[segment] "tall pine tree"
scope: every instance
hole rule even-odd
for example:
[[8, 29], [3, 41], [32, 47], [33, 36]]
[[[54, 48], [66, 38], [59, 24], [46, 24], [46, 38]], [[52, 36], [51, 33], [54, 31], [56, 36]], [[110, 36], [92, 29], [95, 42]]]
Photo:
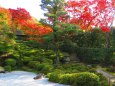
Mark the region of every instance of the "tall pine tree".
[[59, 45], [58, 40], [59, 42], [58, 34], [57, 33], [64, 28], [61, 27], [62, 20], [66, 17], [67, 17], [67, 13], [64, 8], [65, 8], [65, 4], [66, 6], [65, 1], [66, 0], [41, 0], [42, 4], [41, 5], [41, 9], [47, 12], [46, 13], [44, 13], [44, 17], [45, 15], [46, 19], [41, 19], [42, 23], [46, 24], [52, 27], [53, 31], [52, 36], [52, 45], [54, 46], [54, 50], [56, 54], [55, 62], [54, 62], [57, 66], [59, 63], [59, 57], [60, 59], [59, 54]]

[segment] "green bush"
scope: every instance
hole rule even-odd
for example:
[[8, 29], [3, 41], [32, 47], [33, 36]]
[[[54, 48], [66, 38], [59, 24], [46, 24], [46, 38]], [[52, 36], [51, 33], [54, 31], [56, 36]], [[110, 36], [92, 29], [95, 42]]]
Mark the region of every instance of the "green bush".
[[41, 71], [44, 66], [44, 64], [42, 64], [36, 63], [35, 65], [35, 69], [39, 71]]
[[99, 82], [99, 77], [93, 73], [83, 72], [85, 73], [79, 73], [78, 76], [77, 75], [75, 81], [74, 85], [77, 86], [99, 86], [100, 85]]
[[54, 73], [50, 73], [47, 75], [49, 79], [49, 81], [55, 82], [59, 83], [60, 81], [60, 74], [62, 73], [58, 72], [52, 72]]
[[[89, 68], [83, 64], [81, 63], [70, 63], [66, 64], [63, 64], [57, 67], [54, 68], [56, 69], [60, 69], [61, 70], [65, 73], [72, 73], [85, 72], [89, 70]], [[55, 73], [55, 70], [54, 71]]]
[[100, 86], [109, 86], [108, 79], [101, 74], [99, 73], [95, 74], [98, 75], [100, 79]]
[[65, 84], [71, 84], [71, 85], [75, 82], [76, 76], [75, 78], [76, 74], [72, 73], [73, 74], [61, 74], [60, 77], [60, 81], [58, 82]]
[[36, 56], [36, 55], [32, 56], [31, 56], [35, 62], [36, 61], [43, 62], [44, 58], [44, 56], [40, 55]]
[[[50, 50], [46, 50], [48, 51], [45, 51], [44, 55], [48, 57], [48, 58], [52, 56], [50, 55], [54, 55], [55, 54], [54, 51]], [[51, 59], [53, 59], [52, 57]]]
[[48, 75], [49, 79], [49, 81], [51, 81], [65, 84], [69, 84], [75, 86], [99, 86], [100, 85], [99, 80], [99, 78], [96, 74], [87, 72], [84, 72], [80, 73], [73, 73], [69, 74], [57, 73], [52, 73]]
[[23, 62], [26, 64], [34, 59], [30, 57], [23, 57]]
[[12, 71], [12, 67], [9, 65], [8, 65], [4, 67], [6, 71]]
[[45, 63], [41, 63], [37, 61], [30, 61], [28, 64], [28, 66], [36, 70], [44, 73], [48, 73], [48, 72], [52, 71], [53, 67], [52, 65]]
[[88, 70], [88, 72], [95, 73], [96, 73], [96, 69], [94, 68], [92, 68]]
[[33, 60], [37, 61], [36, 60], [42, 63], [53, 64], [53, 60], [51, 59], [49, 59], [44, 56], [40, 56], [36, 57], [33, 57]]
[[44, 58], [43, 61], [43, 63], [52, 64], [53, 64], [53, 61], [50, 59]]
[[50, 72], [53, 68], [53, 66], [48, 64], [42, 64], [44, 65], [42, 69], [42, 71], [49, 71]]
[[112, 59], [111, 57], [110, 63], [111, 62], [110, 64], [114, 66], [115, 66], [115, 55]]
[[38, 61], [30, 61], [28, 64], [28, 66], [32, 68], [36, 68], [36, 65], [41, 63]]
[[88, 67], [83, 64], [79, 63], [72, 63], [70, 64], [64, 64], [63, 67], [64, 69], [69, 70], [70, 70], [70, 73], [72, 73], [73, 69], [75, 72], [75, 69], [77, 73], [77, 71], [80, 72], [84, 72], [88, 70]]
[[15, 66], [16, 64], [16, 60], [11, 58], [7, 59], [6, 58], [5, 63], [6, 65]]
[[35, 66], [37, 70], [42, 72], [46, 74], [47, 73], [52, 71], [53, 67], [54, 66], [44, 63], [40, 64], [36, 64]]
[[115, 72], [115, 67], [113, 66], [111, 66], [107, 68], [107, 71], [111, 72]]

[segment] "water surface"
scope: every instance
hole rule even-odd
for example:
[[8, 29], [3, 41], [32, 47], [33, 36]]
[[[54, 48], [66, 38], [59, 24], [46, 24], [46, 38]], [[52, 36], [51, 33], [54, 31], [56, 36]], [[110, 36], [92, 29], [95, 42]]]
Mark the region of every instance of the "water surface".
[[0, 73], [0, 86], [68, 86], [66, 85], [61, 84], [50, 82], [48, 80], [48, 78], [44, 78], [36, 80], [32, 79], [37, 75], [35, 74], [30, 72], [22, 71], [12, 71], [14, 72], [4, 73], [6, 74]]

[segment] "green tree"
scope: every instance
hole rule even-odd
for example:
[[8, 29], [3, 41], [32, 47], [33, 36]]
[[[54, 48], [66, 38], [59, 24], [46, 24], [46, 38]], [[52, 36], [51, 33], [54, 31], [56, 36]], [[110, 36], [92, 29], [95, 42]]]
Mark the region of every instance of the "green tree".
[[12, 53], [14, 43], [15, 45], [15, 40], [14, 39], [15, 37], [11, 29], [11, 18], [10, 13], [7, 9], [0, 7], [0, 66], [4, 61], [5, 57], [10, 56]]
[[68, 16], [67, 13], [64, 8], [65, 6], [66, 5], [64, 0], [42, 0], [41, 3], [42, 1], [41, 8], [41, 9], [46, 11], [47, 12], [43, 15], [48, 18], [44, 19], [41, 19], [41, 22], [48, 25], [53, 29], [53, 33], [51, 33], [50, 37], [48, 37], [50, 38], [46, 37], [47, 39], [51, 38], [50, 39], [52, 43], [52, 46], [54, 46], [54, 50], [56, 54], [56, 58], [54, 63], [57, 65], [59, 64], [59, 42], [60, 40], [59, 39], [61, 34], [60, 34], [65, 27], [62, 26], [62, 19], [66, 18], [66, 21]]
[[59, 63], [59, 49], [58, 38], [57, 33], [60, 27], [59, 26], [61, 22], [60, 22], [58, 18], [61, 16], [65, 15], [66, 13], [65, 9], [64, 11], [65, 1], [63, 0], [42, 0], [41, 3], [42, 1], [41, 7], [42, 9], [47, 11], [48, 12], [43, 15], [45, 16], [49, 19], [42, 20], [44, 19], [41, 20], [46, 24], [47, 24], [51, 26], [53, 30], [53, 36], [52, 34], [53, 38], [52, 37], [53, 41], [54, 42], [52, 42], [54, 46], [55, 50], [54, 50], [56, 54], [55, 64], [58, 65]]

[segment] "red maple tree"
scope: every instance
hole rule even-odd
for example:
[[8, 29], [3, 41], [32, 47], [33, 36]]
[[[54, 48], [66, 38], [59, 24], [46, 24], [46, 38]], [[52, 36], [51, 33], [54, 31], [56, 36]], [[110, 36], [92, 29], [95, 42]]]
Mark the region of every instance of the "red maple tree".
[[23, 30], [24, 33], [30, 35], [38, 35], [38, 36], [46, 34], [53, 31], [52, 30], [51, 28], [47, 26], [47, 27], [44, 25], [38, 24], [37, 20], [36, 22], [35, 20], [29, 13], [29, 12], [25, 10], [27, 9], [22, 8], [18, 8], [16, 9], [9, 9], [12, 16], [13, 26], [12, 28], [16, 28], [14, 29], [21, 28], [19, 29]]
[[27, 11], [23, 8], [11, 9], [12, 8], [9, 9], [12, 16], [12, 20], [19, 22], [19, 23], [25, 21], [29, 19], [31, 19], [31, 17], [28, 11]]
[[[112, 16], [114, 12], [115, 9], [113, 5], [113, 2], [115, 2], [114, 0], [113, 1], [112, 3], [112, 1], [108, 0], [68, 0], [67, 2], [68, 6], [66, 7], [66, 11], [67, 10], [69, 15], [71, 16], [70, 21], [70, 23], [73, 23], [78, 25], [82, 28], [81, 29], [88, 31], [86, 30], [90, 30], [94, 27], [101, 27], [102, 31], [107, 32], [111, 31], [110, 30], [109, 26], [110, 24], [113, 20], [112, 18], [114, 17]], [[106, 30], [105, 28], [106, 26]]]

